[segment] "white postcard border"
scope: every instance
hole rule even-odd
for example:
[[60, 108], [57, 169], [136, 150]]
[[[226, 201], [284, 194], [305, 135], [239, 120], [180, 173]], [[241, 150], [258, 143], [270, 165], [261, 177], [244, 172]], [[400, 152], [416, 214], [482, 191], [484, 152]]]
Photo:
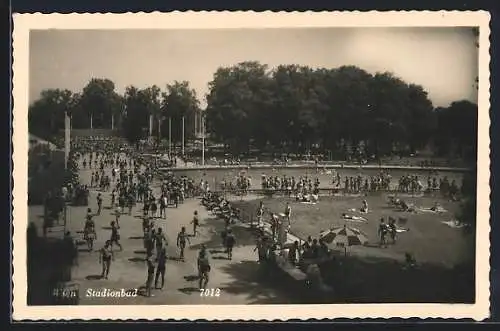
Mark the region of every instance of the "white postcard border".
[[[296, 320], [346, 318], [463, 318], [482, 320], [489, 316], [490, 283], [489, 279], [490, 235], [490, 185], [489, 88], [489, 65], [490, 61], [489, 46], [489, 13], [484, 11], [470, 11], [346, 12], [189, 12], [164, 13], [84, 14], [13, 14], [13, 94], [14, 98], [13, 117], [13, 179], [13, 221], [14, 225], [13, 242], [13, 320], [24, 320], [118, 319], [125, 320], [148, 319], [181, 320]], [[333, 304], [311, 305], [230, 305], [106, 306], [27, 306], [26, 243], [26, 231], [28, 222], [27, 207], [27, 180], [28, 130], [29, 31], [36, 29], [183, 29], [249, 28], [362, 27], [424, 27], [438, 27], [463, 26], [476, 26], [480, 27], [479, 46], [478, 137], [477, 210], [476, 271], [476, 304]]]

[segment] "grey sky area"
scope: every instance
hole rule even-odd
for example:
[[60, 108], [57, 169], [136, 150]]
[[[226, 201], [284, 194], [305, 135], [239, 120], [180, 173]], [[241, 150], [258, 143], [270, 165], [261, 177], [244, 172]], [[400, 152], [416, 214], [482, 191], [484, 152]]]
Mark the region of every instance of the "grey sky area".
[[134, 85], [140, 88], [155, 84], [164, 89], [166, 84], [178, 80], [187, 80], [196, 91], [203, 106], [208, 83], [219, 66], [229, 66], [244, 61], [257, 61], [268, 64], [271, 68], [281, 64], [297, 64], [315, 67], [335, 68], [344, 65], [356, 65], [372, 73], [379, 71], [389, 71], [408, 82], [419, 84], [423, 86], [436, 106], [446, 106], [454, 100], [467, 99], [477, 103], [477, 92], [473, 85], [478, 69], [478, 53], [471, 30], [466, 28], [303, 28], [296, 29], [143, 30], [46, 30], [32, 31], [30, 37], [30, 103], [37, 99], [41, 90], [49, 88], [66, 88], [76, 92], [81, 90], [91, 78], [108, 78], [115, 82], [117, 91], [122, 94], [126, 86]]

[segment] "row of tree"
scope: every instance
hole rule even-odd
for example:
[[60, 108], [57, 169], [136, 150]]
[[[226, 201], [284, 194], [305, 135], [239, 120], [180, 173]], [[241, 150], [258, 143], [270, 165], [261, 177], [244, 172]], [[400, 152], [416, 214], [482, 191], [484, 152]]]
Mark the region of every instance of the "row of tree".
[[83, 89], [81, 93], [74, 93], [68, 90], [50, 89], [42, 91], [40, 98], [29, 107], [29, 132], [50, 141], [53, 136], [58, 136], [64, 128], [64, 117], [66, 112], [70, 114], [73, 129], [114, 129], [118, 131], [132, 143], [136, 143], [140, 140], [149, 136], [149, 129], [151, 124], [154, 137], [165, 138], [171, 134], [172, 140], [181, 141], [182, 130], [179, 125], [172, 126], [172, 130], [170, 134], [168, 124], [169, 120], [178, 124], [184, 119], [186, 128], [185, 133], [187, 138], [195, 137], [194, 126], [195, 114], [199, 109], [199, 103], [194, 90], [190, 88], [188, 82], [176, 82], [167, 85], [164, 92], [156, 85], [142, 89], [132, 86], [126, 88], [124, 95], [120, 95], [116, 92], [114, 83], [108, 79], [92, 79]]
[[[441, 155], [459, 155], [475, 159], [477, 128], [477, 105], [467, 101], [455, 101], [448, 107], [434, 108], [426, 92], [421, 86], [405, 82], [389, 73], [377, 73], [373, 75], [355, 66], [346, 66], [330, 69], [293, 65], [283, 65], [271, 70], [265, 65], [258, 62], [244, 62], [234, 66], [218, 68], [210, 82], [205, 114], [207, 131], [213, 141], [222, 143], [235, 154], [249, 151], [252, 147], [261, 150], [267, 149], [277, 152], [305, 152], [312, 149], [327, 151], [345, 150], [352, 154], [357, 152], [378, 156], [401, 151], [414, 152], [430, 145]], [[113, 82], [107, 79], [92, 79], [80, 94], [65, 90], [45, 90], [29, 110], [30, 132], [46, 139], [64, 129], [64, 111], [71, 112], [73, 128], [118, 128], [132, 144], [146, 137], [152, 120], [155, 137], [168, 137], [170, 133], [174, 142], [181, 140], [181, 121], [184, 116], [187, 139], [195, 137], [195, 117], [201, 108], [195, 92], [187, 82], [175, 82], [162, 91], [157, 85], [141, 89], [131, 86], [127, 87], [123, 96], [117, 93]], [[166, 119], [173, 121], [171, 134]]]
[[380, 155], [403, 150], [414, 152], [433, 143], [440, 154], [474, 154], [477, 120], [477, 105], [466, 101], [453, 102], [448, 108], [434, 108], [426, 92], [421, 86], [407, 83], [389, 73], [378, 73], [373, 75], [355, 66], [345, 66], [333, 69], [313, 69], [306, 66], [284, 65], [270, 71], [267, 66], [256, 62], [245, 62], [237, 65], [218, 69], [209, 85], [207, 123], [215, 139], [237, 151], [242, 151], [251, 146], [261, 149], [271, 146], [274, 150], [303, 151], [316, 147], [322, 150], [339, 150], [348, 146], [355, 147], [362, 145], [366, 153]]

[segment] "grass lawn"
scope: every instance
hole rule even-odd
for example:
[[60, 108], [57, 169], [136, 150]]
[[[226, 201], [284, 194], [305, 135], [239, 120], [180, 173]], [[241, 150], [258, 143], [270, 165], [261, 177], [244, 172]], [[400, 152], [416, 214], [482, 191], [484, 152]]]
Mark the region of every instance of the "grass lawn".
[[[447, 212], [440, 214], [420, 212], [416, 214], [397, 211], [387, 205], [385, 194], [365, 197], [371, 210], [362, 216], [368, 219], [367, 223], [347, 222], [348, 226], [360, 229], [367, 235], [370, 243], [366, 246], [352, 246], [347, 249], [348, 254], [324, 269], [324, 278], [337, 289], [336, 299], [330, 298], [326, 301], [337, 300], [344, 302], [472, 302], [474, 298], [474, 266], [473, 262], [474, 250], [470, 239], [463, 233], [462, 229], [452, 228], [440, 222], [452, 220], [459, 207], [457, 203], [430, 197], [412, 198], [406, 199], [422, 207], [431, 207], [437, 199]], [[292, 233], [303, 239], [310, 235], [314, 238], [318, 237], [320, 231], [336, 225], [340, 226], [346, 224], [341, 218], [342, 213], [362, 215], [348, 210], [353, 208], [360, 209], [362, 197], [322, 197], [317, 205], [302, 204], [286, 198], [268, 198], [246, 201], [234, 201], [233, 204], [248, 214], [254, 213], [261, 199], [267, 209], [276, 212], [283, 212], [287, 201], [291, 203], [292, 211]], [[397, 243], [386, 248], [378, 247], [377, 231], [380, 217], [407, 217], [410, 231], [398, 234]], [[411, 252], [415, 257], [418, 264], [417, 270], [407, 271], [401, 267], [405, 252]]]

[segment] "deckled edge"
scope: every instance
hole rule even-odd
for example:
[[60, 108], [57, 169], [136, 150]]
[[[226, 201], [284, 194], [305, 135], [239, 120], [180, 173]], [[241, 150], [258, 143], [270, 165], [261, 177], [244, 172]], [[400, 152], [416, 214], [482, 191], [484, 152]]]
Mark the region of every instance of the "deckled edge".
[[[481, 10], [411, 10], [407, 11], [403, 10], [355, 10], [337, 11], [315, 10], [296, 10], [290, 11], [276, 10], [269, 10], [257, 11], [253, 10], [243, 11], [215, 10], [204, 10], [200, 11], [190, 10], [183, 11], [177, 10], [165, 12], [157, 11], [121, 12], [121, 13], [98, 12], [48, 13], [43, 12], [25, 13], [19, 12], [13, 13], [12, 18], [18, 15], [26, 16], [39, 15], [67, 15], [90, 16], [100, 15], [111, 16], [128, 14], [145, 15], [155, 14], [208, 13], [253, 13], [257, 14], [274, 13], [326, 13], [330, 14], [355, 13], [391, 13], [422, 14], [429, 13], [433, 14], [440, 13], [446, 14], [461, 13], [486, 13], [488, 17], [488, 53], [489, 57], [488, 76], [485, 80], [488, 84], [488, 122], [489, 128], [488, 132], [489, 180], [489, 205], [488, 212], [489, 218], [488, 227], [489, 237], [488, 248], [489, 273], [491, 276], [491, 240], [492, 236], [490, 224], [491, 220], [492, 173], [491, 156], [491, 120], [489, 114], [491, 110], [491, 17], [489, 11]], [[339, 322], [370, 321], [382, 320], [387, 321], [444, 321], [462, 322], [478, 320], [473, 318], [404, 317], [360, 317], [358, 318], [338, 318], [330, 319], [326, 318], [320, 319], [316, 318], [306, 319], [212, 319], [160, 319], [156, 318], [146, 319], [108, 318], [97, 319], [93, 318], [83, 319], [66, 319], [62, 318], [44, 319], [20, 319], [15, 321], [24, 322], [56, 322], [60, 321], [69, 322], [94, 322], [98, 321], [143, 322], [226, 322], [234, 323], [243, 322], [314, 322], [335, 321]], [[15, 56], [13, 27], [11, 39], [12, 44], [11, 48], [12, 56], [11, 62], [12, 66], [11, 71], [11, 94], [12, 110], [11, 119], [14, 124], [14, 70]], [[12, 141], [11, 161], [12, 177], [11, 189], [14, 190], [14, 142]], [[12, 215], [11, 236], [13, 240], [14, 230], [14, 222], [13, 218], [14, 206], [14, 193], [11, 204]], [[12, 240], [11, 252], [12, 259], [11, 268], [11, 275], [14, 276], [14, 241]], [[12, 290], [11, 299], [11, 312], [13, 312], [15, 298]], [[489, 302], [491, 308], [491, 286], [490, 277], [487, 278], [490, 291]], [[12, 123], [11, 138], [14, 138], [14, 127]], [[12, 277], [11, 282], [12, 288], [14, 288], [14, 280]], [[162, 307], [158, 305], [150, 307]]]

